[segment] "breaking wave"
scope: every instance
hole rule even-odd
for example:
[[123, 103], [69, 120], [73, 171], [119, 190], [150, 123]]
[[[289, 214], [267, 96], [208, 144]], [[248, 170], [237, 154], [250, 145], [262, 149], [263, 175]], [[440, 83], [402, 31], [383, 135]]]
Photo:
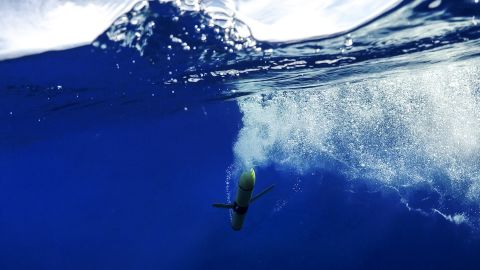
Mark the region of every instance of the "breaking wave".
[[[141, 25], [143, 20], [150, 14], [149, 3], [171, 4], [177, 7], [181, 13], [186, 12], [201, 14], [209, 21], [209, 26], [216, 26], [234, 33], [230, 36], [242, 39], [253, 36], [257, 40], [272, 42], [283, 42], [335, 35], [351, 30], [379, 16], [399, 3], [399, 0], [378, 1], [370, 0], [357, 1], [335, 0], [316, 2], [308, 1], [296, 2], [292, 5], [291, 1], [207, 0], [169, 0], [149, 1], [131, 0], [115, 1], [109, 0], [79, 1], [75, 0], [65, 1], [56, 0], [24, 1], [7, 0], [0, 3], [0, 9], [3, 15], [0, 19], [0, 59], [11, 58], [47, 51], [70, 48], [90, 43], [113, 23], [117, 30], [126, 24]], [[133, 21], [124, 14], [132, 8]], [[125, 36], [117, 34], [113, 39], [122, 40]], [[317, 24], [322, 27], [310, 27]], [[141, 31], [135, 35], [143, 35]]]

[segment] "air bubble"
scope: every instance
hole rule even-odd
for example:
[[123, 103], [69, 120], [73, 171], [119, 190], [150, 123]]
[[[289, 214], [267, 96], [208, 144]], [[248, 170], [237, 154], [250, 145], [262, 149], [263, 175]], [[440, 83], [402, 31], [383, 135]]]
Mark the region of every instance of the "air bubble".
[[428, 6], [430, 9], [434, 9], [440, 6], [442, 2], [442, 0], [436, 0], [432, 1], [431, 4], [430, 2]]
[[346, 48], [347, 46], [347, 49], [351, 48], [353, 45], [353, 40], [350, 35], [349, 33], [345, 39], [344, 44]]
[[139, 12], [144, 12], [147, 8], [148, 10], [149, 5], [148, 1], [144, 1], [146, 0], [142, 1], [141, 1], [136, 4], [135, 5], [133, 8], [134, 11]]

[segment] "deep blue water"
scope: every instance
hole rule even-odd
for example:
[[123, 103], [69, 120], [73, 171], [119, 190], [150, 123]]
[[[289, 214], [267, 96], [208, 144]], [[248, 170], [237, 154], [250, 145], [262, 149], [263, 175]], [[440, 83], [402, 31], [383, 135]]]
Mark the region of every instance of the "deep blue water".
[[[115, 42], [112, 33], [120, 33], [115, 24], [91, 45], [0, 61], [0, 237], [0, 269], [478, 269], [480, 265], [480, 110], [479, 5], [473, 1], [443, 1], [406, 1], [378, 19], [347, 34], [327, 38], [287, 43], [258, 42], [252, 47], [237, 50], [228, 40], [225, 30], [212, 27], [196, 32], [206, 15], [181, 10], [170, 4], [150, 3], [150, 7], [139, 14], [128, 13], [129, 18], [140, 16], [145, 22], [121, 30], [129, 36], [140, 30], [139, 38]], [[250, 206], [244, 228], [237, 233], [230, 228], [228, 211], [210, 206], [233, 198], [239, 173], [255, 166], [258, 191], [275, 182], [276, 188]], [[171, 35], [182, 39], [191, 49], [172, 40]], [[220, 37], [201, 41], [201, 34]], [[152, 20], [157, 27], [144, 30]]]

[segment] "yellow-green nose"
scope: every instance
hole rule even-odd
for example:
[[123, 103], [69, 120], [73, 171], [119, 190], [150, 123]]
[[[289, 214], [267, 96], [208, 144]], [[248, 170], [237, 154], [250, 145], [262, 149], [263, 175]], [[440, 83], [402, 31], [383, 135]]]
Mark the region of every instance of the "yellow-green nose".
[[253, 168], [248, 172], [243, 173], [240, 177], [239, 184], [239, 185], [242, 189], [247, 190], [252, 190], [255, 184], [255, 172]]

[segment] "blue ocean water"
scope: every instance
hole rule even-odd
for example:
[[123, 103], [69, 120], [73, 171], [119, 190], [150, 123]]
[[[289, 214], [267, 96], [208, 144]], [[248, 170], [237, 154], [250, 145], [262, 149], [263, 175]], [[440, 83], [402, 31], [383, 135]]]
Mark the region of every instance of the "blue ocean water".
[[[14, 53], [0, 61], [0, 264], [0, 269], [478, 269], [480, 265], [480, 55], [480, 5], [477, 0], [402, 1], [373, 19], [337, 34], [280, 42], [256, 39], [252, 30], [224, 11], [214, 14], [194, 7], [203, 1], [139, 1], [90, 44], [48, 51], [38, 54]], [[257, 177], [256, 192], [274, 183], [276, 188], [250, 206], [242, 231], [231, 230], [229, 210], [212, 208], [212, 203], [232, 202], [239, 174], [254, 166]]]

